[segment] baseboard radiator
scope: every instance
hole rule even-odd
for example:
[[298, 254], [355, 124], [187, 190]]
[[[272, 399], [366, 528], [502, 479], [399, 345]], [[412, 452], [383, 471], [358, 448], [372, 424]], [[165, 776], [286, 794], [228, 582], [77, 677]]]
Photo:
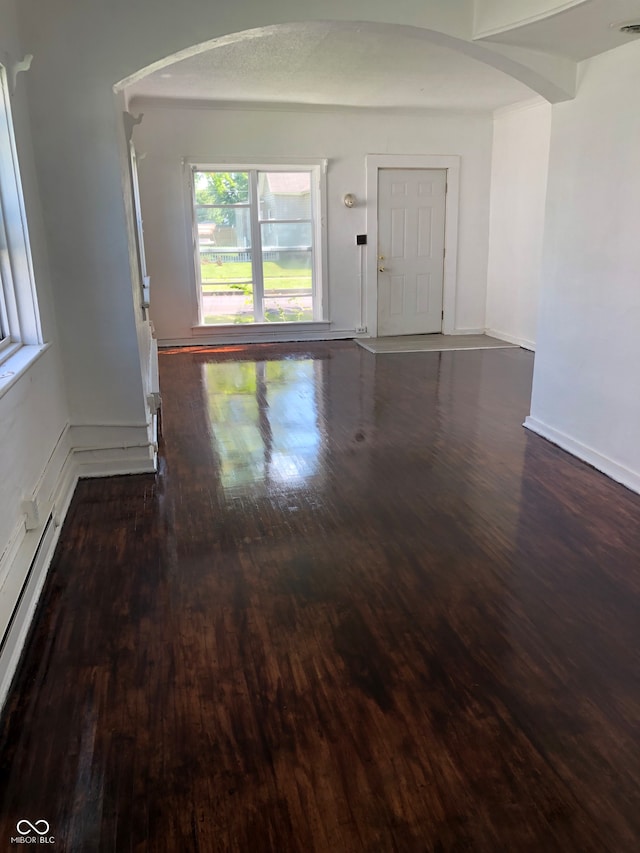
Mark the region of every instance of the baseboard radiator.
[[[28, 563], [28, 556], [23, 560], [17, 560], [13, 570], [0, 589], [4, 615], [3, 623], [0, 627], [2, 638], [0, 642], [0, 709], [3, 706], [12, 683], [44, 583], [59, 529], [56, 525], [52, 512], [46, 520], [32, 560]], [[24, 542], [25, 547], [29, 545], [33, 548], [33, 543]], [[20, 572], [20, 563], [26, 568]]]

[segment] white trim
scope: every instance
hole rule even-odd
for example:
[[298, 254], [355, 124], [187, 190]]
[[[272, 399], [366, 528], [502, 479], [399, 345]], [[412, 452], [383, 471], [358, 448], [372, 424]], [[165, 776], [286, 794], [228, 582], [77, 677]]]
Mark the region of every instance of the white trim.
[[493, 117], [496, 119], [509, 114], [526, 111], [538, 108], [545, 105], [550, 107], [551, 103], [541, 96], [536, 96], [536, 97], [528, 99], [498, 108], [493, 111]]
[[[10, 336], [6, 336], [5, 338], [0, 339], [0, 372], [5, 372], [1, 370], [1, 365], [19, 350], [22, 346], [20, 343], [12, 341]], [[0, 302], [4, 303], [2, 288], [0, 288]], [[6, 315], [2, 312], [3, 304], [0, 307], [0, 312]], [[0, 331], [5, 326], [0, 326]]]
[[461, 335], [480, 335], [486, 333], [486, 329], [484, 328], [457, 328], [453, 330], [449, 333], [442, 333], [445, 334], [449, 334], [454, 336]]
[[535, 352], [536, 348], [536, 343], [533, 341], [515, 336], [499, 330], [486, 328], [485, 332], [487, 335], [504, 340], [527, 350]]
[[[206, 347], [231, 344], [241, 346], [246, 344], [305, 342], [352, 339], [356, 337], [356, 329], [336, 330], [329, 330], [330, 323], [313, 325], [321, 325], [327, 328], [317, 329], [301, 330], [290, 328], [297, 324], [282, 324], [286, 327], [270, 335], [263, 333], [252, 332], [250, 327], [243, 327], [247, 332], [240, 337], [237, 333], [223, 334], [206, 334], [205, 329], [210, 331], [213, 327], [203, 327], [203, 332], [196, 337], [180, 338], [169, 338], [159, 340], [160, 355], [166, 348], [201, 346]], [[357, 337], [366, 337], [361, 334]]]
[[316, 161], [319, 165], [318, 173], [313, 173], [317, 182], [315, 189], [318, 194], [318, 198], [314, 203], [312, 194], [312, 203], [316, 209], [312, 213], [318, 214], [312, 219], [314, 231], [315, 244], [313, 261], [316, 266], [316, 276], [313, 284], [314, 290], [312, 304], [315, 322], [326, 322], [330, 317], [329, 288], [328, 272], [329, 268], [328, 259], [327, 199], [327, 183], [328, 159], [322, 158]]
[[[251, 236], [251, 274], [253, 286], [253, 293], [252, 302], [254, 321], [259, 324], [264, 322], [264, 283], [262, 235], [262, 228], [260, 222], [260, 212], [258, 182], [258, 171], [250, 168], [248, 175], [249, 203], [248, 207], [249, 229]], [[205, 318], [201, 316], [201, 322]], [[200, 289], [202, 284], [200, 279]]]
[[628, 468], [601, 454], [595, 450], [577, 440], [529, 415], [525, 421], [523, 426], [585, 462], [602, 473], [633, 491], [640, 494], [640, 473]]
[[145, 447], [80, 449], [74, 450], [74, 463], [77, 468], [78, 478], [91, 478], [135, 474], [153, 474], [156, 470], [156, 449], [150, 444]]
[[92, 449], [111, 449], [115, 448], [126, 449], [136, 447], [142, 447], [148, 445], [147, 434], [149, 423], [136, 423], [132, 424], [74, 424], [70, 426], [71, 444], [73, 451]]
[[56, 482], [52, 498], [52, 512], [56, 526], [60, 527], [63, 523], [65, 518], [78, 481], [78, 476], [73, 452], [69, 446], [68, 431], [68, 427], [63, 435], [64, 443], [58, 442], [66, 451], [66, 455]]
[[253, 169], [260, 171], [270, 171], [275, 166], [277, 170], [287, 171], [287, 169], [298, 170], [305, 168], [311, 169], [315, 167], [325, 170], [328, 164], [327, 158], [319, 157], [315, 158], [305, 157], [270, 157], [266, 160], [247, 158], [238, 159], [237, 157], [221, 156], [212, 161], [205, 156], [201, 157], [190, 155], [182, 159], [184, 165], [202, 170], [245, 171]]
[[153, 473], [156, 469], [157, 447], [152, 437], [153, 422], [144, 424], [100, 425], [71, 425], [70, 430], [70, 441], [79, 477], [96, 477], [136, 473]]
[[28, 346], [23, 346], [16, 344], [7, 355], [0, 363], [0, 398], [4, 395], [20, 378], [41, 355], [51, 346], [48, 342], [47, 344]]
[[193, 285], [190, 289], [191, 315], [195, 322], [200, 323], [202, 319], [202, 298], [201, 267], [196, 262], [196, 253], [198, 249], [198, 232], [195, 211], [195, 184], [193, 176], [192, 160], [183, 158], [182, 165], [183, 169], [184, 193], [185, 234], [190, 278]]
[[488, 108], [459, 107], [452, 109], [444, 107], [425, 107], [417, 105], [384, 106], [355, 104], [319, 104], [300, 102], [262, 101], [221, 101], [213, 99], [193, 98], [174, 98], [137, 95], [129, 103], [129, 109], [133, 111], [156, 109], [222, 111], [254, 111], [335, 114], [349, 113], [379, 115], [420, 117], [467, 116], [475, 116], [491, 114], [492, 110]]
[[[21, 547], [24, 539], [25, 527], [24, 517], [21, 517], [16, 523], [10, 535], [5, 548], [3, 552], [0, 556], [0, 595], [6, 579]], [[2, 618], [0, 614], [0, 638], [2, 635]]]
[[71, 471], [72, 467], [71, 457], [72, 451], [70, 444], [70, 430], [67, 424], [59, 437], [42, 474], [30, 498], [39, 509], [39, 517], [42, 522], [52, 511], [57, 519], [64, 517], [75, 485], [75, 480]]
[[460, 155], [410, 155], [371, 154], [366, 156], [367, 216], [367, 230], [368, 234], [366, 258], [365, 289], [364, 295], [366, 326], [370, 336], [376, 337], [378, 333], [378, 293], [377, 270], [378, 228], [378, 171], [384, 168], [420, 169], [447, 169], [447, 193], [445, 199], [445, 254], [443, 281], [443, 309], [442, 334], [452, 334], [456, 332], [455, 325], [457, 273]]

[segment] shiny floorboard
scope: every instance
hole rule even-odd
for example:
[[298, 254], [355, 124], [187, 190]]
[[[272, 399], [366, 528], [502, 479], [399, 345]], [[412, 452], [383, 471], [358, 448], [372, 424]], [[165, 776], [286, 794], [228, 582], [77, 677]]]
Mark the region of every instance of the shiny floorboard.
[[20, 849], [10, 843], [19, 820], [48, 821], [57, 851], [147, 851], [441, 853], [636, 853], [640, 847], [640, 524], [640, 498], [521, 427], [528, 410], [533, 356], [517, 349], [376, 356], [348, 343], [195, 350], [160, 355], [164, 429], [159, 474], [80, 482], [76, 491], [1, 726], [0, 849]]

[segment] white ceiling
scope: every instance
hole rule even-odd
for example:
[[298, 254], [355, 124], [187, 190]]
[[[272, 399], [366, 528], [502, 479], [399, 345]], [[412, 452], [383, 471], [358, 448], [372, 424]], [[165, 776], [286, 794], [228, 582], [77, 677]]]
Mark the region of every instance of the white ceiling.
[[150, 74], [127, 89], [130, 101], [136, 98], [186, 99], [196, 101], [222, 101], [279, 102], [374, 107], [397, 107], [456, 110], [491, 110], [533, 97], [535, 92], [503, 73], [456, 51], [431, 44], [416, 36], [390, 28], [386, 31], [336, 23], [307, 23], [273, 27], [222, 40], [213, 48]]
[[634, 40], [638, 40], [638, 36], [621, 34], [618, 24], [626, 22], [640, 22], [640, 0], [589, 0], [535, 22], [506, 30], [502, 33], [490, 36], [486, 40], [524, 47], [566, 57], [578, 61], [618, 47]]

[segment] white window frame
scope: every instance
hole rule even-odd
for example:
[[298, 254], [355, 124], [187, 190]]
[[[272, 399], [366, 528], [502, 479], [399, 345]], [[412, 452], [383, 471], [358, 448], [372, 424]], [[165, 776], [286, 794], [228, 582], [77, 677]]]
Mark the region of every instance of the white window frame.
[[[196, 299], [195, 303], [197, 328], [211, 330], [239, 330], [236, 324], [203, 324], [202, 289], [200, 266], [195, 260], [198, 249], [198, 230], [195, 212], [195, 189], [193, 175], [196, 171], [250, 172], [284, 172], [307, 171], [311, 173], [312, 193], [312, 225], [314, 246], [312, 260], [312, 290], [313, 320], [305, 322], [253, 322], [241, 328], [246, 329], [270, 329], [277, 326], [293, 328], [318, 323], [327, 324], [329, 315], [328, 292], [326, 281], [327, 258], [326, 221], [326, 183], [327, 159], [285, 159], [271, 158], [266, 162], [227, 160], [208, 161], [200, 158], [185, 158], [183, 162], [185, 169], [185, 197], [187, 204], [187, 220], [191, 249], [192, 277]], [[261, 222], [255, 182], [250, 180], [250, 201], [257, 211], [259, 230]], [[261, 245], [256, 239], [258, 234], [253, 231], [254, 226], [252, 217], [252, 243], [257, 247]]]
[[[0, 366], [6, 371], [6, 362], [24, 346], [38, 348], [31, 355], [36, 356], [41, 351], [42, 337], [30, 245], [17, 150], [14, 133], [7, 73], [5, 67], [0, 64], [0, 323], [2, 327], [2, 337], [0, 341]], [[20, 368], [28, 363], [28, 359], [20, 359]], [[11, 371], [7, 376], [12, 377], [16, 374]], [[0, 382], [0, 392], [4, 384]]]

